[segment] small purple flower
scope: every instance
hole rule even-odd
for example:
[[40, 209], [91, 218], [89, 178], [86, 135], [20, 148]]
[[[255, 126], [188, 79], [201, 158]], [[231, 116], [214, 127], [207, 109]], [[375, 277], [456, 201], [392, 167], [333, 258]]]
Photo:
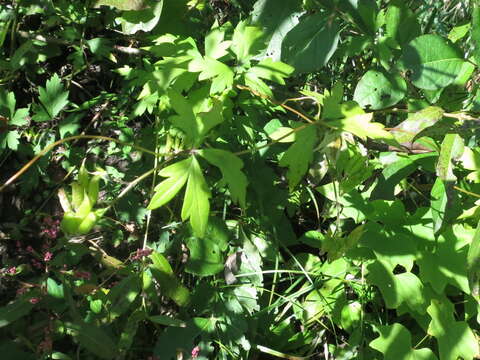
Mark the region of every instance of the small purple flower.
[[29, 298], [29, 302], [32, 304], [37, 304], [40, 300], [39, 298], [35, 297], [34, 297], [30, 299]]
[[91, 276], [91, 273], [84, 271], [75, 271], [74, 274], [75, 277], [83, 279], [90, 280]]
[[151, 249], [137, 249], [135, 254], [131, 256], [131, 260], [134, 261], [139, 260], [144, 257], [148, 256], [154, 251]]
[[197, 358], [200, 352], [200, 350], [199, 346], [196, 346], [192, 349], [191, 354], [191, 355], [193, 359]]
[[11, 275], [15, 275], [17, 271], [17, 270], [15, 266], [10, 267], [7, 271], [7, 273]]
[[44, 255], [43, 261], [44, 260], [45, 262], [49, 262], [52, 259], [53, 255], [51, 252], [47, 251]]

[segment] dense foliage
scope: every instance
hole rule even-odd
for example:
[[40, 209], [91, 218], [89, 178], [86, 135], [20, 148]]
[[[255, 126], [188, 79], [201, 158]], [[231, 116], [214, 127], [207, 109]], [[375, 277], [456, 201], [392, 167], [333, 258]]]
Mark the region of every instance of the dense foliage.
[[2, 359], [304, 359], [469, 360], [479, 357], [480, 303], [480, 83], [480, 2], [476, 0], [90, 0], [13, 0], [0, 2], [0, 293], [0, 352]]

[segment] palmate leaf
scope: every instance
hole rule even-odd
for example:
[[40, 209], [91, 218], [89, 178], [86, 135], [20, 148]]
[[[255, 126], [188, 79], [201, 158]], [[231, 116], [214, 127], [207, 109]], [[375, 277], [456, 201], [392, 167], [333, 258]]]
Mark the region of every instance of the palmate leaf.
[[380, 261], [368, 265], [367, 269], [369, 273], [367, 278], [370, 283], [377, 286], [382, 294], [387, 308], [394, 309], [405, 303], [412, 311], [420, 314], [424, 314], [428, 305], [425, 300], [424, 292], [424, 286], [418, 277], [410, 272], [395, 274], [386, 268], [388, 267]]
[[237, 26], [234, 31], [231, 47], [237, 58], [240, 63], [244, 63], [248, 61], [253, 57], [259, 53], [265, 46], [265, 39], [264, 34], [261, 28], [256, 26], [251, 26], [247, 25], [247, 21], [241, 21]]
[[189, 67], [190, 71], [201, 71], [199, 75], [199, 80], [212, 79], [212, 83], [210, 91], [210, 94], [219, 93], [223, 92], [225, 89], [229, 89], [233, 86], [234, 74], [230, 67], [219, 61], [210, 57], [206, 56], [204, 58], [198, 59], [191, 63]]
[[231, 24], [227, 22], [221, 26], [219, 26], [217, 21], [215, 21], [210, 32], [206, 35], [205, 40], [205, 55], [209, 57], [214, 59], [218, 59], [224, 56], [228, 53], [227, 49], [231, 46], [231, 41], [224, 41], [226, 31], [231, 28]]
[[254, 73], [257, 77], [272, 81], [284, 85], [285, 83], [284, 79], [288, 77], [294, 71], [293, 67], [287, 64], [283, 63], [279, 61], [274, 61], [270, 58], [266, 58], [258, 63], [258, 64], [249, 69], [249, 73]]
[[48, 121], [56, 117], [65, 106], [69, 103], [68, 98], [69, 92], [64, 90], [61, 80], [57, 74], [54, 74], [51, 79], [47, 80], [45, 88], [39, 87], [39, 99], [42, 105], [36, 105], [35, 110], [36, 114], [32, 117], [33, 120], [38, 122], [43, 121]]
[[155, 209], [169, 202], [183, 187], [187, 183], [185, 195], [181, 214], [184, 221], [189, 219], [196, 236], [203, 236], [208, 222], [210, 192], [204, 178], [199, 164], [196, 158], [193, 156], [190, 158], [180, 161], [165, 168], [160, 171], [158, 175], [168, 178], [156, 186], [154, 195], [147, 209]]
[[230, 193], [233, 201], [239, 203], [244, 209], [245, 207], [246, 190], [248, 182], [246, 176], [241, 170], [243, 166], [243, 161], [237, 156], [230, 152], [218, 149], [204, 149], [199, 151], [199, 155], [205, 158], [211, 164], [219, 168], [222, 173], [223, 179], [222, 179], [229, 187]]
[[479, 355], [479, 344], [474, 334], [466, 321], [456, 321], [454, 317], [454, 306], [446, 297], [436, 299], [432, 299], [430, 305], [427, 310], [432, 319], [428, 329], [428, 333], [437, 339], [439, 348], [440, 360], [448, 360], [461, 358], [464, 359], [473, 359]]
[[192, 155], [189, 171], [187, 186], [181, 213], [182, 220], [184, 221], [190, 218], [190, 223], [195, 235], [201, 237], [204, 235], [207, 226], [210, 209], [209, 199], [211, 195], [208, 187], [206, 183], [199, 164], [196, 158]]
[[183, 130], [194, 147], [202, 143], [203, 139], [211, 129], [223, 121], [222, 108], [222, 102], [214, 98], [211, 99], [212, 103], [211, 107], [206, 111], [195, 113], [193, 106], [189, 101], [178, 92], [174, 90], [170, 90], [168, 93], [170, 101], [170, 104], [178, 115], [171, 116], [169, 120], [173, 125]]
[[411, 341], [411, 334], [404, 326], [398, 323], [394, 323], [393, 325], [383, 326], [376, 326], [376, 330], [379, 334], [379, 337], [369, 343], [372, 348], [383, 353], [385, 360], [437, 360], [437, 358], [431, 350], [426, 348], [420, 349], [413, 349]]
[[309, 126], [295, 133], [295, 141], [284, 154], [280, 161], [279, 165], [283, 167], [288, 167], [287, 177], [289, 182], [289, 187], [291, 191], [300, 181], [307, 171], [309, 165], [313, 159], [313, 149], [317, 141], [317, 136], [316, 127], [312, 126]]

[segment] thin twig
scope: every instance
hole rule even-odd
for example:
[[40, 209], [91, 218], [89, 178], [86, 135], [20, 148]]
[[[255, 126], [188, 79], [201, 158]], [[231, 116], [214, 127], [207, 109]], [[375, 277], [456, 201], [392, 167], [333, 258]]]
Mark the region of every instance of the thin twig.
[[164, 156], [167, 154], [159, 154], [154, 152], [150, 150], [137, 145], [131, 144], [109, 137], [97, 135], [76, 135], [59, 140], [49, 145], [42, 150], [33, 158], [3, 184], [0, 188], [0, 192], [1, 192], [12, 183], [21, 176], [36, 162], [50, 151], [57, 146], [67, 142], [72, 141], [79, 139], [96, 139], [100, 140], [111, 141], [124, 146], [130, 146], [140, 151], [157, 157], [160, 156]]

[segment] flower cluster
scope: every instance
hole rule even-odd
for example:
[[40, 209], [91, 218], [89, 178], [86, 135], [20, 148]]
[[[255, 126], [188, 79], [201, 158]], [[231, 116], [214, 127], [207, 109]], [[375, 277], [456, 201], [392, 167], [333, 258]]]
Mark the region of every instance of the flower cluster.
[[46, 217], [43, 221], [42, 229], [40, 233], [43, 236], [47, 238], [52, 240], [57, 238], [60, 230], [60, 220], [58, 219], [53, 219], [50, 217]]
[[135, 254], [131, 255], [131, 260], [134, 261], [140, 260], [142, 258], [150, 255], [153, 251], [152, 249], [137, 249]]

